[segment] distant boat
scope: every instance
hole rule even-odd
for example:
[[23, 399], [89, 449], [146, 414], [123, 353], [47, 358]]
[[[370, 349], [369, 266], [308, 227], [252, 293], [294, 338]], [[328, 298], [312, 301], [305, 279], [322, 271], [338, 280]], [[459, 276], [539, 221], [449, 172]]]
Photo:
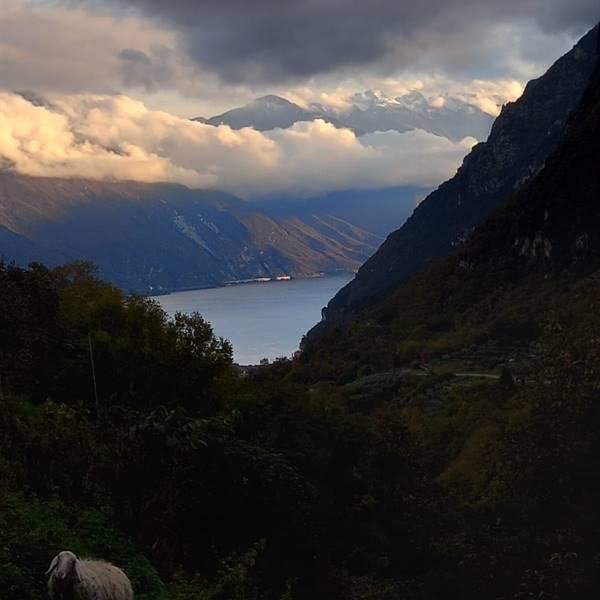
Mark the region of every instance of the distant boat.
[[284, 281], [291, 280], [291, 276], [289, 275], [281, 275], [275, 277], [276, 281]]

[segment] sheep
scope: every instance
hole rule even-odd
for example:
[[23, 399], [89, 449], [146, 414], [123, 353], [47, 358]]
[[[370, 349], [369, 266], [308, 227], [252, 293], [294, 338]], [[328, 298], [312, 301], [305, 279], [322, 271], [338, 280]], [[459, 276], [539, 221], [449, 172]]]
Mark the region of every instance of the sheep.
[[81, 560], [73, 553], [69, 551], [62, 551], [54, 557], [46, 573], [49, 577], [48, 586], [49, 595], [52, 600], [133, 600], [133, 591], [130, 581], [123, 571], [108, 563], [100, 561]]

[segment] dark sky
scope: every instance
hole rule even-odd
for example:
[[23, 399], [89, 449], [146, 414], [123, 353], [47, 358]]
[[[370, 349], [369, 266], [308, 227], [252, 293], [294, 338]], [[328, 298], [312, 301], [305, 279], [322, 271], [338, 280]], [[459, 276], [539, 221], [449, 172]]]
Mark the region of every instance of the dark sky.
[[128, 93], [140, 98], [154, 108], [162, 108], [183, 116], [211, 115], [247, 102], [260, 95], [274, 93], [302, 102], [339, 103], [354, 93], [376, 88], [394, 96], [416, 88], [431, 96], [449, 91], [477, 95], [479, 104], [500, 104], [515, 97], [515, 91], [532, 77], [537, 77], [600, 19], [600, 0], [103, 0], [0, 0], [0, 87], [44, 93]]
[[319, 74], [351, 69], [372, 69], [383, 72], [408, 66], [435, 67], [449, 71], [496, 72], [502, 61], [495, 55], [501, 46], [495, 38], [503, 28], [506, 41], [514, 42], [511, 35], [517, 35], [523, 59], [536, 60], [541, 49], [536, 47], [536, 33], [560, 36], [565, 34], [580, 35], [600, 18], [600, 3], [596, 0], [407, 0], [101, 0], [131, 11], [133, 6], [142, 14], [156, 18], [179, 31], [189, 56], [206, 68], [214, 70], [226, 81], [238, 82], [259, 81], [276, 82], [301, 79]]

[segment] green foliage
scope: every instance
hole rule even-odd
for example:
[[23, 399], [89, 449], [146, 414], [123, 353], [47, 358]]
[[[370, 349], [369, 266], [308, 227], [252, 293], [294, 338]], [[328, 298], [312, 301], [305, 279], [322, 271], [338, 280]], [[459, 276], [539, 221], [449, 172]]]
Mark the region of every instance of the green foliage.
[[[261, 540], [253, 545], [250, 549], [238, 556], [233, 556], [223, 562], [216, 578], [211, 582], [197, 578], [189, 578], [183, 574], [179, 574], [169, 589], [170, 597], [174, 600], [256, 600], [261, 597], [252, 574], [256, 565], [257, 559], [264, 550], [265, 542]], [[285, 600], [293, 600], [293, 596], [287, 595], [287, 590]]]
[[0, 364], [4, 390], [27, 394], [34, 399], [54, 398], [62, 402], [95, 404], [91, 373], [91, 353], [94, 359], [100, 407], [119, 404], [141, 408], [151, 408], [161, 404], [184, 405], [198, 412], [214, 412], [220, 403], [219, 383], [230, 373], [232, 351], [229, 342], [214, 337], [211, 326], [198, 315], [178, 315], [171, 320], [156, 302], [137, 296], [126, 297], [114, 287], [95, 278], [92, 267], [86, 263], [74, 263], [51, 271], [37, 265], [26, 271], [0, 264], [0, 284], [2, 288], [2, 304], [6, 309], [1, 323]]
[[106, 518], [96, 510], [76, 505], [67, 506], [55, 498], [42, 502], [34, 497], [21, 494], [0, 492], [0, 587], [5, 597], [17, 600], [39, 600], [46, 597], [44, 573], [48, 567], [50, 558], [63, 549], [68, 548], [85, 558], [99, 556], [121, 566], [129, 575], [136, 591], [136, 598], [143, 600], [162, 600], [167, 598], [166, 591], [157, 573], [145, 558], [137, 552], [121, 533], [109, 526]]
[[[14, 600], [38, 600], [44, 596], [44, 572], [51, 557], [62, 548], [112, 561], [128, 571], [139, 599], [212, 600], [370, 600], [456, 598], [590, 597], [598, 585], [597, 518], [600, 461], [597, 363], [600, 359], [599, 283], [593, 278], [571, 287], [572, 302], [549, 313], [541, 344], [533, 354], [528, 348], [530, 315], [517, 318], [502, 292], [490, 320], [471, 305], [452, 317], [424, 320], [398, 335], [404, 315], [393, 317], [394, 344], [373, 343], [324, 358], [320, 372], [331, 380], [308, 388], [297, 380], [306, 357], [239, 378], [231, 368], [231, 350], [198, 315], [168, 318], [154, 302], [127, 296], [95, 278], [88, 264], [78, 264], [57, 270], [1, 268], [0, 302], [13, 312], [0, 339], [3, 392], [0, 402], [0, 590]], [[500, 380], [461, 377], [457, 371], [467, 362], [475, 367], [498, 364], [507, 366]], [[364, 321], [350, 334], [360, 341], [370, 335], [390, 336], [378, 321]], [[91, 387], [88, 333], [92, 341], [98, 381], [99, 411]], [[12, 303], [21, 302], [31, 320], [20, 318]], [[526, 331], [522, 336], [510, 334], [513, 326]], [[526, 376], [513, 382], [513, 371]]]

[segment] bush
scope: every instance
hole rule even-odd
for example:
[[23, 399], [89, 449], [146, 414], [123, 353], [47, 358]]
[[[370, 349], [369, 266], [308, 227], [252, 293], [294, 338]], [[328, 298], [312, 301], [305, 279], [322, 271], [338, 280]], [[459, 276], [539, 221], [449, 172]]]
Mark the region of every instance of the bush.
[[66, 506], [59, 500], [42, 501], [30, 496], [0, 491], [0, 588], [4, 597], [13, 600], [40, 600], [47, 597], [45, 573], [52, 557], [63, 549], [68, 549], [83, 557], [101, 557], [122, 567], [132, 581], [137, 600], [166, 600], [167, 596], [165, 588], [155, 570], [124, 536], [110, 526], [106, 518], [99, 511], [79, 506]]

